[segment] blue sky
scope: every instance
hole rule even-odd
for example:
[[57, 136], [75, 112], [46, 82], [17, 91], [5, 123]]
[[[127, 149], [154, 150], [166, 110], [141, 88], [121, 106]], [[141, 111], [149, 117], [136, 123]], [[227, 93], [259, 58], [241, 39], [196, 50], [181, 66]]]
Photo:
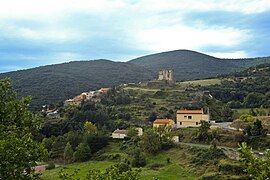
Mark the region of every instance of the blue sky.
[[136, 57], [158, 52], [180, 49], [188, 49], [203, 52], [217, 57], [228, 58], [242, 58], [247, 57], [270, 56], [269, 44], [270, 40], [270, 0], [228, 0], [224, 1], [216, 0], [143, 0], [139, 1], [131, 0], [50, 0], [43, 1], [33, 0], [0, 0], [0, 72], [4, 72], [50, 64], [60, 63], [75, 60], [108, 59], [119, 61], [126, 61]]

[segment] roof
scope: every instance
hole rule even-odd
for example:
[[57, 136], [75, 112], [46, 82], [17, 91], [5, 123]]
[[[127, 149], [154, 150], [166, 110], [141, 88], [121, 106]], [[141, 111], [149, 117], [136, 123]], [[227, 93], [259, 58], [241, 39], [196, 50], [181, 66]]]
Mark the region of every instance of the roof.
[[174, 122], [172, 119], [157, 119], [152, 123], [157, 124], [169, 124], [173, 121]]
[[123, 128], [123, 130], [119, 129], [117, 129], [112, 133], [125, 134], [127, 135], [128, 134], [128, 130], [124, 130]]
[[108, 92], [110, 88], [101, 88], [100, 90], [99, 88], [99, 92], [103, 92], [104, 93]]
[[184, 109], [183, 110], [179, 110], [178, 109], [177, 114], [203, 114], [203, 109], [190, 110]]

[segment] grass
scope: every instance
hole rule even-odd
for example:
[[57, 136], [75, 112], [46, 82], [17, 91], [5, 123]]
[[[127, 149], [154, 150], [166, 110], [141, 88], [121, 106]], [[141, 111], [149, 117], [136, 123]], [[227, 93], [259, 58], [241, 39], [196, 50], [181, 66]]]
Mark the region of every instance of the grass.
[[162, 180], [177, 180], [181, 179], [186, 180], [197, 179], [196, 176], [184, 169], [181, 165], [176, 163], [171, 163], [173, 164], [167, 165], [158, 170], [153, 170], [144, 168], [142, 171], [141, 175], [141, 179], [150, 180], [156, 178]]
[[214, 78], [216, 79], [208, 79], [200, 80], [188, 81], [177, 83], [180, 85], [185, 85], [183, 86], [192, 85], [190, 84], [195, 85], [207, 86], [212, 85], [219, 84], [221, 83], [221, 79]]
[[[76, 175], [76, 179], [77, 178], [85, 179], [88, 171], [91, 169], [98, 169], [102, 171], [114, 164], [114, 162], [104, 161], [87, 161], [89, 162], [80, 163], [76, 163], [66, 166], [65, 170], [68, 174], [72, 174], [74, 171], [74, 170], [78, 169], [78, 174]], [[43, 180], [55, 180], [59, 179], [58, 176], [59, 171], [64, 167], [62, 166], [61, 168], [61, 166], [51, 170], [45, 171], [41, 176]]]
[[[240, 117], [241, 115], [246, 114], [250, 114], [250, 112], [251, 108], [241, 108], [237, 109], [234, 109], [235, 113], [234, 111], [234, 116], [236, 119]], [[266, 108], [263, 109], [267, 112], [268, 109]], [[256, 111], [256, 108], [254, 108], [254, 111]]]
[[[187, 161], [183, 155], [183, 150], [177, 147], [171, 149], [167, 151], [162, 152], [156, 155], [147, 155], [147, 166], [141, 169], [140, 178], [142, 180], [151, 180], [155, 178], [162, 180], [166, 180], [191, 179], [198, 179], [195, 173], [190, 169], [186, 168]], [[75, 171], [73, 170], [79, 169], [76, 178], [84, 179], [86, 177], [87, 173], [90, 169], [98, 169], [103, 171], [110, 166], [117, 162], [110, 161], [104, 160], [106, 161], [90, 161], [82, 163], [77, 163], [71, 164], [65, 167], [64, 166], [55, 168], [56, 169], [45, 171], [41, 176], [43, 180], [55, 180], [59, 179], [58, 176], [59, 171], [64, 167], [66, 173], [71, 174]], [[111, 142], [108, 147], [103, 150], [106, 154], [120, 153], [118, 154], [124, 153], [120, 151], [118, 142]], [[161, 164], [162, 166], [157, 169], [150, 168], [154, 164]], [[167, 158], [171, 158], [171, 163], [167, 163]]]

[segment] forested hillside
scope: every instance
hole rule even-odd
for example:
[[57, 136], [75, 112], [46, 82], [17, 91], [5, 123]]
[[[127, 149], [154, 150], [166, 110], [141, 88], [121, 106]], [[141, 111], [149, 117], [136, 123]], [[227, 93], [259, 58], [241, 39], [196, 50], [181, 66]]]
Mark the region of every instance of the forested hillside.
[[115, 62], [107, 60], [81, 61], [45, 66], [36, 68], [0, 74], [0, 79], [6, 77], [10, 77], [15, 90], [21, 96], [31, 95], [33, 99], [31, 107], [38, 108], [43, 104], [57, 103], [74, 96], [84, 91], [93, 90], [102, 87], [118, 85], [122, 83], [131, 83], [152, 80], [156, 78], [159, 70], [162, 69], [170, 68], [174, 69], [176, 81], [184, 80], [201, 79], [229, 73], [241, 70], [248, 67], [270, 61], [270, 58], [244, 59], [238, 59], [234, 60], [226, 59], [220, 59], [197, 52], [185, 50], [176, 50], [178, 51], [173, 51], [155, 54], [142, 57], [126, 62]]
[[130, 61], [131, 63], [143, 66], [151, 70], [151, 72], [157, 73], [160, 69], [167, 68], [174, 69], [175, 75], [176, 80], [186, 80], [199, 79], [211, 77], [223, 74], [226, 74], [237, 71], [242, 70], [249, 67], [268, 62], [270, 62], [270, 57], [262, 58], [235, 59], [221, 59], [217, 58], [204, 54], [193, 51], [187, 50], [178, 50], [172, 51], [159, 53], [140, 57]]
[[270, 81], [270, 64], [262, 64], [255, 67], [252, 67], [240, 72], [239, 72], [224, 76], [225, 80], [221, 81], [221, 84], [217, 84], [202, 88], [205, 90], [209, 90], [213, 96], [224, 103], [228, 103], [231, 108], [256, 108], [261, 106], [265, 107], [269, 107], [270, 103], [270, 89], [269, 85]]
[[6, 77], [10, 77], [12, 81], [13, 86], [17, 93], [21, 96], [31, 95], [33, 99], [31, 106], [38, 109], [43, 104], [56, 103], [72, 97], [85, 91], [94, 90], [103, 87], [109, 87], [123, 83], [145, 81], [153, 78], [144, 68], [128, 63], [114, 62], [106, 60], [96, 60], [94, 61], [87, 61], [73, 62], [41, 67], [25, 70], [1, 74], [0, 75], [0, 79]]

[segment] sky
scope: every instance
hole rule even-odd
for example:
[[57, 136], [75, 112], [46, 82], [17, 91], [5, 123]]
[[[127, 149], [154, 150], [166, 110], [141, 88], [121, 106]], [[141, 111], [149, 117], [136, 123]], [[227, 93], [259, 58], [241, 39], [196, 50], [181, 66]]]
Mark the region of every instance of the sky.
[[221, 58], [242, 58], [249, 57], [270, 56], [270, 0], [137, 0], [21, 0], [0, 0], [0, 72], [5, 72], [51, 64], [61, 63], [76, 60], [108, 59], [116, 61], [127, 61], [133, 58], [153, 53], [181, 49], [187, 49], [201, 52]]

